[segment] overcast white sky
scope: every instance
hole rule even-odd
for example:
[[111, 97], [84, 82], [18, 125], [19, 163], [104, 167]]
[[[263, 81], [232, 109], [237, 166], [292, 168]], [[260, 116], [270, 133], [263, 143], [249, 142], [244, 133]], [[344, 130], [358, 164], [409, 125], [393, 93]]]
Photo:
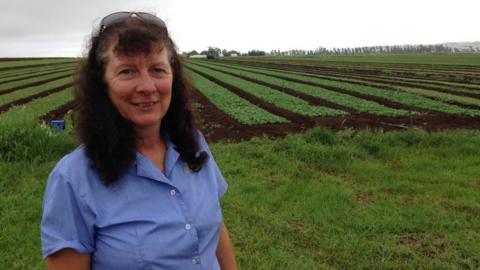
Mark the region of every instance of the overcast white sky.
[[245, 52], [254, 49], [269, 51], [273, 49], [314, 49], [320, 46], [328, 48], [385, 45], [418, 44], [430, 44], [447, 42], [480, 41], [479, 20], [480, 0], [332, 0], [244, 0], [240, 1], [226, 0], [209, 0], [197, 1], [175, 0], [18, 0], [0, 0], [0, 57], [57, 56], [81, 56], [88, 38], [93, 28], [97, 26], [102, 17], [112, 12], [137, 10], [155, 13], [165, 21], [180, 51], [203, 50], [210, 46]]

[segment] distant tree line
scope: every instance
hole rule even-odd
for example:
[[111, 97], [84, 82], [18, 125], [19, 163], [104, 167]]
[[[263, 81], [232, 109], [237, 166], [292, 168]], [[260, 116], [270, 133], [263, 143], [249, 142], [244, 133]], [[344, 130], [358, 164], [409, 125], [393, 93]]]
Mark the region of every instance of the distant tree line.
[[234, 50], [227, 50], [214, 47], [208, 47], [208, 50], [201, 51], [200, 53], [194, 50], [186, 53], [187, 56], [196, 55], [205, 55], [209, 58], [216, 58], [222, 56], [230, 56], [234, 55], [241, 56], [264, 56], [268, 55], [275, 56], [283, 56], [322, 55], [372, 55], [407, 54], [450, 53], [480, 53], [480, 47], [453, 48], [441, 44], [435, 45], [415, 45], [375, 46], [365, 47], [343, 48], [338, 48], [328, 49], [323, 47], [319, 47], [314, 50], [309, 50], [295, 49], [282, 51], [280, 50], [271, 50], [269, 53], [261, 50], [252, 50], [244, 53]]
[[200, 53], [195, 50], [193, 50], [189, 52], [186, 53], [186, 56], [199, 55], [205, 55], [209, 58], [216, 58], [222, 56], [227, 56], [238, 55], [236, 56], [243, 55], [239, 52], [234, 50], [230, 50], [228, 51], [225, 49], [222, 50], [222, 49], [215, 47], [208, 47], [208, 49], [200, 52]]
[[377, 55], [400, 54], [417, 54], [440, 53], [466, 53], [468, 52], [473, 53], [480, 52], [480, 48], [452, 48], [441, 44], [435, 45], [425, 45], [383, 46], [358, 47], [350, 48], [337, 48], [329, 49], [322, 47], [320, 47], [314, 50], [299, 50], [297, 49], [284, 51], [276, 50], [272, 50], [268, 55]]

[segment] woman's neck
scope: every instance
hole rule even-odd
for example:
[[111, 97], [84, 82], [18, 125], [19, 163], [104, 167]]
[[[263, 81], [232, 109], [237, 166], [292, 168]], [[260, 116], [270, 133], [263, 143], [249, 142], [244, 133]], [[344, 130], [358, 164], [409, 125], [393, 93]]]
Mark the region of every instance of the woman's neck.
[[164, 142], [160, 134], [160, 129], [158, 128], [149, 128], [147, 129], [137, 129], [136, 132], [136, 147], [139, 152], [153, 150], [164, 147]]
[[164, 172], [165, 166], [165, 160], [167, 147], [161, 135], [159, 127], [158, 129], [147, 129], [137, 130], [136, 137], [136, 150], [146, 157], [162, 172]]

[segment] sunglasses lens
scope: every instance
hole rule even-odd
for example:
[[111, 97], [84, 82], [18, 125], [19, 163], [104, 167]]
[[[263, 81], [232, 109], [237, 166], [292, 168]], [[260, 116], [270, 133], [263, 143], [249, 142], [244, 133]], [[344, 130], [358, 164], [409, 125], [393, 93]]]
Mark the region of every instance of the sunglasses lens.
[[165, 25], [164, 21], [159, 18], [158, 17], [154, 15], [149, 13], [139, 12], [140, 13], [136, 13], [139, 17], [147, 22], [154, 23], [159, 24], [157, 25], [165, 26]]
[[103, 18], [101, 22], [101, 27], [104, 28], [105, 28], [123, 20], [128, 17], [129, 17], [130, 13], [128, 12], [116, 12], [118, 13], [113, 13]]
[[114, 24], [124, 20], [129, 17], [135, 17], [143, 21], [150, 23], [154, 23], [161, 26], [165, 27], [165, 25], [164, 21], [152, 14], [143, 12], [117, 12], [109, 15], [108, 15], [102, 19], [101, 24], [101, 28], [102, 30]]

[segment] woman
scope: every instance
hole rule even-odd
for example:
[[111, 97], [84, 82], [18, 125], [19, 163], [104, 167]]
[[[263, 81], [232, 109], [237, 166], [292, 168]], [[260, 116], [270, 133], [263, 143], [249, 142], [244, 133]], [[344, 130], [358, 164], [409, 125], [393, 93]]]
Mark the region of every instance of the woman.
[[201, 134], [196, 130], [187, 96], [192, 87], [183, 73], [180, 59], [163, 21], [152, 14], [136, 12], [117, 12], [103, 18], [98, 32], [93, 35], [88, 55], [81, 69], [76, 92], [76, 99], [79, 105], [76, 129], [82, 145], [59, 161], [49, 177], [44, 199], [41, 231], [43, 256], [47, 258], [48, 269], [183, 269], [236, 269], [235, 260], [226, 228], [223, 222], [219, 201], [227, 186]]

